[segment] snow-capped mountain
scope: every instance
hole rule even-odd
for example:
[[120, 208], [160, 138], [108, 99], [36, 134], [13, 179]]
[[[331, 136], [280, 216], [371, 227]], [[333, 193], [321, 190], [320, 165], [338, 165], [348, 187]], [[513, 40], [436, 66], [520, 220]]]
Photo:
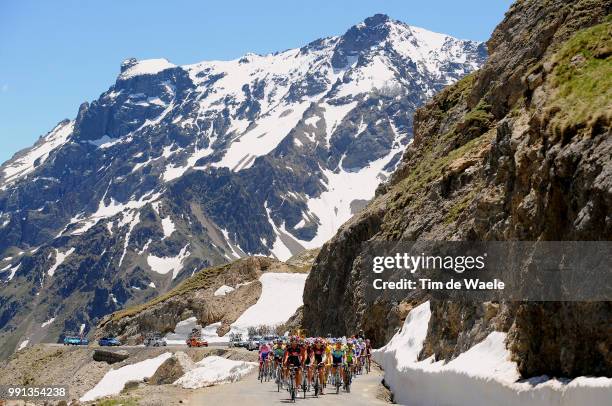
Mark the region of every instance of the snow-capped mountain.
[[208, 61], [179, 67], [164, 59], [125, 60], [115, 83], [94, 102], [82, 104], [75, 119], [62, 121], [31, 148], [22, 151], [0, 167], [0, 333], [0, 340], [15, 348], [19, 336], [31, 340], [56, 339], [62, 332], [91, 324], [104, 315], [128, 303], [138, 303], [165, 290], [202, 267], [246, 255], [270, 255], [285, 259], [301, 250], [322, 245], [334, 232], [372, 197], [377, 184], [393, 171], [406, 145], [411, 141], [412, 113], [435, 92], [481, 66], [486, 56], [484, 44], [457, 39], [404, 24], [378, 14], [349, 29], [344, 35], [317, 40], [305, 46], [268, 55], [249, 54], [233, 61]]

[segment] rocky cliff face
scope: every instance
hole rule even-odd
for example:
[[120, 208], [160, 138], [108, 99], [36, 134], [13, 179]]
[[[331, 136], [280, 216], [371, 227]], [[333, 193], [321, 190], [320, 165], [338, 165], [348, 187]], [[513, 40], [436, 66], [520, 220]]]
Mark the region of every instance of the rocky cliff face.
[[[515, 2], [488, 42], [489, 59], [482, 69], [444, 90], [414, 115], [414, 142], [408, 147], [397, 170], [365, 210], [347, 222], [330, 242], [323, 246], [307, 282], [304, 295], [304, 326], [312, 332], [343, 334], [362, 328], [381, 345], [389, 339], [414, 304], [425, 299], [419, 291], [399, 303], [386, 300], [384, 293], [373, 306], [365, 305], [363, 281], [354, 265], [362, 259], [361, 242], [373, 240], [612, 240], [612, 146], [611, 129], [611, 45], [610, 1], [547, 1], [525, 0]], [[449, 359], [466, 350], [493, 330], [508, 331], [508, 346], [523, 375], [612, 375], [612, 361], [609, 322], [612, 312], [611, 303], [498, 303], [468, 304], [452, 302], [433, 302], [428, 335], [421, 358]]]
[[373, 197], [376, 186], [393, 171], [412, 136], [412, 113], [438, 90], [478, 68], [486, 58], [485, 45], [430, 32], [378, 14], [349, 29], [344, 35], [317, 40], [302, 47], [268, 55], [249, 54], [234, 61], [208, 61], [179, 67], [163, 59], [125, 61], [115, 83], [96, 100], [81, 106], [75, 119], [62, 121], [31, 148], [21, 151], [0, 168], [0, 357], [22, 342], [54, 341], [68, 330], [90, 329], [106, 314], [164, 293], [197, 270], [248, 255], [262, 254], [284, 259], [306, 248], [320, 247], [354, 213]]

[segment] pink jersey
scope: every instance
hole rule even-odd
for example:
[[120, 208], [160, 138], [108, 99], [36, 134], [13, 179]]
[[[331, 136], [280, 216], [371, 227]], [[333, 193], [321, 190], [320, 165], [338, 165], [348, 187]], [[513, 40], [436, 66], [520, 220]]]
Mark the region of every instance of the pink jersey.
[[259, 359], [262, 360], [266, 359], [268, 355], [271, 351], [271, 347], [266, 344], [264, 344], [260, 346], [259, 351]]

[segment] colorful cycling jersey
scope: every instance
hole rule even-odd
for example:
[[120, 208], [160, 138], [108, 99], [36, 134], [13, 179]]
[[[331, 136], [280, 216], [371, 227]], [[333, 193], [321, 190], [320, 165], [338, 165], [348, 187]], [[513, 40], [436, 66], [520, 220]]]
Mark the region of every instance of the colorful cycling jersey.
[[318, 364], [322, 362], [323, 362], [323, 357], [326, 352], [326, 348], [324, 346], [320, 345], [315, 345], [312, 350], [314, 355], [315, 361]]
[[291, 345], [287, 347], [285, 351], [288, 355], [290, 357], [292, 356], [299, 357], [302, 351], [301, 346], [297, 345], [294, 347], [292, 347]]
[[346, 349], [346, 354], [347, 362], [351, 363], [355, 354], [354, 348], [348, 347]]
[[263, 344], [259, 349], [259, 359], [264, 361], [267, 359], [268, 355], [271, 351], [270, 347], [266, 344]]
[[300, 367], [301, 365], [301, 361], [300, 356], [302, 351], [301, 346], [297, 345], [293, 348], [291, 345], [286, 348], [285, 356], [287, 357], [287, 363], [296, 367]]
[[338, 364], [342, 363], [342, 361], [344, 354], [345, 354], [344, 349], [339, 349], [335, 348], [331, 350], [332, 361], [334, 364]]
[[285, 350], [282, 346], [275, 346], [273, 349], [274, 357], [277, 358], [281, 358], [284, 356]]

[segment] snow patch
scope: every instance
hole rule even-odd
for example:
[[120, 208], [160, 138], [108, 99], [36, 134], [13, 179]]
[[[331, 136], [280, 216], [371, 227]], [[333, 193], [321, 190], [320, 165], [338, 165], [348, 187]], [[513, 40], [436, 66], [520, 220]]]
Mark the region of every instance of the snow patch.
[[259, 279], [262, 285], [262, 290], [261, 295], [256, 303], [245, 311], [230, 327], [230, 333], [240, 333], [246, 336], [250, 327], [264, 325], [278, 325], [286, 322], [303, 303], [303, 292], [307, 274], [289, 273], [265, 273]]
[[127, 79], [132, 78], [139, 75], [153, 75], [158, 73], [166, 69], [173, 68], [177, 66], [171, 63], [167, 59], [163, 58], [157, 59], [149, 59], [145, 60], [137, 61], [137, 63], [120, 74], [120, 79]]
[[73, 131], [74, 125], [74, 121], [59, 123], [54, 129], [41, 139], [34, 147], [29, 150], [22, 156], [4, 166], [4, 180], [8, 182], [13, 181], [35, 170], [35, 161], [40, 165], [45, 162], [51, 152], [66, 143]]
[[[0, 272], [9, 272], [9, 277], [8, 275], [7, 281], [11, 281], [14, 277], [16, 273], [19, 269], [21, 265], [21, 263], [20, 263], [15, 266], [11, 267], [10, 263], [7, 268], [5, 268], [2, 270]], [[8, 271], [5, 270], [8, 269]]]
[[87, 143], [88, 143], [102, 149], [106, 149], [111, 147], [116, 144], [120, 143], [122, 141], [120, 138], [114, 139], [116, 138], [112, 138], [105, 134], [105, 135], [98, 139], [94, 140], [88, 140]]
[[[99, 203], [97, 211], [89, 216], [82, 219], [83, 213], [72, 218], [69, 225], [82, 223], [80, 227], [72, 232], [73, 235], [78, 235], [87, 231], [101, 220], [115, 216], [115, 215], [130, 209], [138, 209], [156, 200], [160, 195], [160, 193], [153, 193], [152, 191], [143, 195], [137, 200], [131, 200], [126, 203], [120, 203], [111, 198], [108, 205], [105, 203], [106, 193]], [[59, 235], [63, 234], [63, 231]]]
[[46, 321], [41, 324], [41, 327], [44, 328], [48, 326], [54, 322], [55, 318], [55, 317], [52, 318]]
[[381, 177], [389, 174], [383, 169], [401, 149], [398, 145], [384, 157], [372, 162], [366, 167], [356, 172], [349, 172], [342, 169], [336, 172], [326, 169], [322, 172], [327, 179], [326, 190], [317, 197], [308, 200], [307, 204], [309, 213], [316, 216], [319, 221], [319, 225], [316, 236], [310, 241], [298, 240], [301, 245], [308, 249], [320, 247], [334, 235], [341, 225], [352, 217], [351, 202], [355, 200], [370, 200], [374, 195], [376, 189], [381, 181]]
[[183, 262], [188, 256], [189, 258], [190, 253], [187, 249], [190, 244], [186, 244], [181, 250], [177, 256], [173, 257], [158, 257], [150, 254], [147, 258], [147, 262], [151, 269], [151, 270], [160, 274], [166, 274], [172, 271], [172, 279], [176, 278], [176, 277], [183, 267]]
[[162, 239], [168, 238], [175, 230], [175, 226], [170, 217], [166, 217], [161, 220], [164, 237]]
[[285, 105], [277, 107], [271, 112], [257, 121], [257, 125], [245, 133], [234, 139], [222, 159], [218, 162], [212, 164], [212, 166], [219, 167], [226, 167], [231, 169], [237, 171], [250, 167], [258, 156], [266, 155], [274, 149], [289, 133], [297, 124], [310, 104], [310, 100], [296, 105]]
[[291, 250], [285, 245], [280, 236], [283, 234], [288, 235], [290, 234], [285, 230], [284, 223], [282, 224], [280, 228], [276, 226], [271, 216], [271, 212], [266, 201], [264, 204], [265, 209], [267, 214], [268, 220], [275, 232], [275, 238], [273, 246], [270, 250], [275, 257], [282, 261], [289, 259], [292, 255]]
[[346, 104], [338, 105], [324, 104], [324, 110], [323, 117], [325, 122], [326, 128], [326, 139], [327, 145], [329, 145], [329, 141], [335, 129], [342, 121], [347, 114], [357, 106], [358, 102], [351, 102]]
[[135, 380], [139, 381], [152, 376], [162, 363], [172, 356], [171, 352], [167, 352], [153, 358], [129, 365], [124, 366], [117, 369], [113, 369], [106, 373], [102, 379], [97, 384], [94, 388], [84, 394], [80, 399], [81, 402], [91, 401], [101, 397], [118, 394], [124, 387], [125, 383]]
[[209, 356], [196, 363], [196, 367], [173, 383], [187, 389], [193, 389], [228, 383], [237, 381], [251, 372], [258, 364], [254, 362], [236, 361], [216, 356]]
[[55, 261], [53, 265], [47, 272], [48, 276], [52, 277], [59, 266], [64, 262], [66, 258], [72, 254], [75, 250], [74, 246], [67, 251], [65, 253], [61, 253], [56, 248], [56, 256]]
[[235, 290], [234, 288], [226, 285], [223, 285], [217, 289], [214, 293], [214, 296], [225, 296], [226, 294], [231, 292]]
[[23, 341], [19, 344], [19, 345], [16, 351], [19, 351], [23, 349], [28, 346], [29, 340], [27, 339]]

